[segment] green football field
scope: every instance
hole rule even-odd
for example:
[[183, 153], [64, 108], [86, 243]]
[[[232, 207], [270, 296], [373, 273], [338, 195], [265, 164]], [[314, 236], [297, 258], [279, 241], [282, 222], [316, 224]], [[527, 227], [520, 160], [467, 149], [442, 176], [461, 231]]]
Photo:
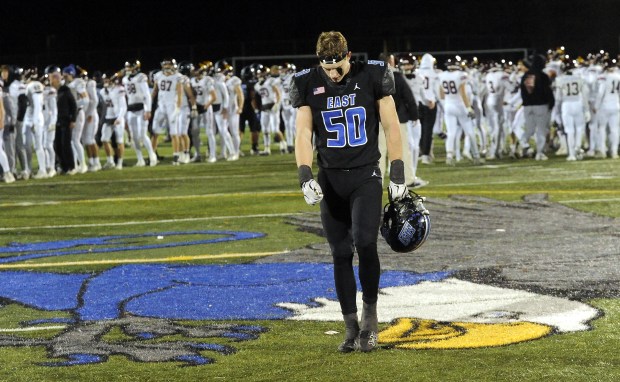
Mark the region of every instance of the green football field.
[[[586, 250], [579, 261], [560, 261], [572, 248], [557, 248], [558, 263], [566, 269], [547, 281], [542, 270], [518, 259], [511, 265], [527, 274], [544, 275], [534, 283], [480, 285], [466, 280], [480, 290], [500, 286], [511, 293], [524, 292], [597, 312], [581, 321], [583, 329], [566, 329], [514, 319], [498, 330], [475, 321], [443, 319], [442, 312], [427, 317], [407, 316], [420, 326], [402, 329], [401, 337], [422, 335], [408, 347], [388, 341], [388, 329], [395, 329], [395, 322], [381, 322], [383, 347], [374, 353], [339, 354], [336, 349], [342, 338], [342, 324], [327, 314], [311, 320], [312, 308], [328, 310], [333, 304], [329, 255], [319, 234], [294, 222], [307, 218], [316, 222], [317, 207], [306, 206], [298, 186], [294, 155], [246, 156], [235, 162], [197, 163], [176, 167], [170, 164], [170, 147], [163, 143], [159, 152], [168, 158], [154, 168], [133, 168], [134, 152], [128, 148], [124, 169], [0, 185], [0, 381], [544, 381], [615, 381], [620, 379], [620, 310], [617, 268], [597, 269], [598, 260], [620, 257], [620, 161], [593, 159], [573, 163], [552, 155], [548, 161], [501, 159], [476, 168], [466, 160], [453, 167], [444, 165], [440, 148], [434, 165], [420, 165], [418, 175], [431, 183], [417, 192], [427, 197], [434, 229], [421, 250], [402, 257], [403, 269], [394, 253], [385, 255], [386, 274], [385, 302], [392, 291], [416, 291], [415, 286], [449, 284], [448, 273], [458, 279], [484, 268], [485, 258], [470, 256], [468, 269], [459, 269], [460, 246], [445, 245], [452, 228], [447, 228], [442, 214], [453, 198], [483, 197], [517, 206], [528, 195], [547, 195], [549, 203], [569, 207], [576, 216], [604, 222], [606, 236], [617, 241]], [[596, 292], [588, 293], [588, 284], [550, 296], [553, 284], [580, 272], [597, 277]], [[489, 333], [472, 342], [460, 341], [457, 346], [434, 346], [431, 339], [473, 335], [474, 327]], [[433, 269], [433, 250], [442, 244], [442, 255], [453, 255], [454, 268]], [[319, 244], [318, 255], [290, 263], [278, 261]], [[475, 247], [477, 222], [473, 219], [470, 227], [462, 227], [468, 248]], [[395, 298], [391, 304], [415, 307], [416, 293]], [[584, 229], [565, 238], [577, 241], [582, 233], [595, 243], [599, 231]], [[532, 216], [531, 236], [544, 240], [547, 228], [535, 226], [537, 216]], [[496, 244], [517, 250], [524, 243], [507, 239]], [[525, 329], [514, 339], [505, 337], [517, 326]], [[456, 214], [465, 216], [472, 211], [459, 207]], [[250, 151], [246, 136], [243, 149]], [[483, 300], [471, 301], [484, 307]]]

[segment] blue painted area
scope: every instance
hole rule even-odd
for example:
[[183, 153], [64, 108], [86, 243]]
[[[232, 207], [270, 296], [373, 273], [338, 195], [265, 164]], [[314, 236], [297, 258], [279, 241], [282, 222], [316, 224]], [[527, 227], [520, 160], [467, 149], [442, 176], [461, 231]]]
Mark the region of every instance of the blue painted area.
[[106, 360], [108, 358], [97, 355], [91, 354], [73, 354], [69, 356], [67, 361], [55, 362], [44, 363], [41, 365], [48, 366], [72, 366], [93, 364], [100, 363]]
[[[0, 298], [6, 298], [42, 310], [69, 310], [75, 313], [77, 320], [103, 320], [119, 318], [126, 314], [138, 316], [171, 319], [204, 320], [265, 320], [290, 318], [294, 313], [275, 305], [283, 302], [313, 305], [316, 298], [336, 299], [333, 283], [333, 269], [332, 264], [300, 263], [274, 264], [198, 265], [186, 266], [166, 264], [126, 265], [116, 267], [93, 276], [81, 274], [68, 275], [64, 274], [27, 272], [0, 272]], [[422, 274], [399, 271], [385, 271], [381, 277], [380, 288], [414, 285], [422, 281], [439, 281], [449, 276], [451, 272], [441, 272]]]
[[212, 363], [214, 361], [210, 359], [199, 355], [183, 355], [185, 356], [180, 356], [176, 358], [176, 360], [184, 362], [189, 365], [198, 366]]
[[154, 333], [150, 333], [142, 332], [144, 333], [140, 333], [136, 334], [136, 337], [141, 339], [146, 340], [157, 338], [157, 335], [153, 334]]
[[[0, 247], [0, 254], [16, 254], [12, 256], [0, 257], [0, 264], [49, 257], [80, 254], [95, 254], [125, 251], [143, 250], [207, 244], [259, 238], [266, 234], [255, 232], [221, 231], [207, 231], [162, 232], [128, 235], [122, 235], [54, 241], [39, 243], [11, 243], [5, 247]], [[169, 240], [158, 240], [153, 244], [132, 244], [132, 239], [163, 236]], [[215, 236], [199, 240], [191, 240], [183, 241], [182, 236], [197, 235]], [[170, 236], [182, 241], [169, 242]]]
[[0, 272], [0, 297], [16, 301], [26, 305], [35, 307], [44, 310], [69, 310], [77, 308], [78, 303], [77, 298], [80, 289], [89, 276], [84, 274], [67, 274], [45, 273], [10, 271]]

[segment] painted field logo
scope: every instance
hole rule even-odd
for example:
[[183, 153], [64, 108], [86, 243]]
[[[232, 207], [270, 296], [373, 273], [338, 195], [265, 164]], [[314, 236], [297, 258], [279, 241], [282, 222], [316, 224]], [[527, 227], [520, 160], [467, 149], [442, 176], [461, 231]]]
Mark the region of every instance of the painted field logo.
[[[88, 254], [96, 255], [97, 254], [124, 251], [144, 250], [185, 246], [189, 246], [259, 238], [265, 236], [262, 232], [216, 231], [198, 231], [163, 232], [108, 236], [36, 243], [12, 243], [5, 247], [0, 247], [0, 264], [34, 259], [69, 255]], [[174, 238], [178, 241], [170, 240], [162, 242], [155, 242], [149, 240], [160, 236]], [[140, 240], [145, 241], [140, 244]]]
[[[476, 348], [507, 345], [541, 338], [552, 333], [565, 333], [590, 329], [589, 322], [598, 316], [598, 311], [589, 305], [576, 301], [528, 292], [483, 285], [451, 278], [444, 272], [442, 278], [424, 278], [408, 285], [382, 287], [379, 298], [378, 315], [381, 322], [392, 323], [389, 327], [379, 333], [379, 344], [388, 347], [415, 349], [453, 349]], [[290, 319], [303, 320], [337, 321], [341, 318], [340, 307], [337, 301], [329, 299], [316, 299], [314, 306], [298, 304], [279, 304], [297, 313]], [[362, 304], [360, 292], [358, 296], [358, 307]]]
[[[227, 355], [237, 351], [230, 343], [255, 339], [267, 329], [255, 325], [235, 324], [234, 321], [277, 320], [341, 321], [340, 309], [333, 287], [332, 264], [302, 263], [276, 263], [272, 264], [198, 265], [146, 264], [121, 265], [98, 273], [63, 273], [19, 271], [0, 271], [0, 299], [6, 308], [17, 306], [40, 313], [40, 317], [0, 328], [0, 346], [44, 346], [50, 359], [43, 365], [54, 366], [70, 366], [105, 362], [112, 355], [123, 355], [132, 360], [144, 362], [180, 362], [185, 365], [202, 365], [214, 362], [208, 353]], [[480, 285], [451, 278], [450, 272], [416, 273], [400, 271], [386, 271], [381, 275], [379, 318], [390, 325], [379, 334], [380, 345], [401, 348], [428, 349], [467, 348], [505, 345], [543, 337], [553, 332], [561, 333], [589, 329], [588, 322], [598, 315], [595, 309], [583, 303], [526, 292]], [[83, 250], [90, 244], [90, 254], [129, 247], [146, 248], [151, 244], [139, 242], [142, 235], [55, 242], [32, 245], [24, 256], [57, 256]], [[211, 240], [238, 240], [259, 237], [263, 234], [233, 232], [196, 231], [190, 234], [200, 236], [202, 232], [209, 238], [189, 240], [201, 244]], [[37, 337], [19, 332], [41, 330], [47, 327], [57, 330], [56, 335]], [[20, 245], [12, 245], [0, 251], [9, 254]], [[20, 255], [5, 257], [5, 262], [18, 260]], [[176, 235], [169, 232], [154, 235]]]

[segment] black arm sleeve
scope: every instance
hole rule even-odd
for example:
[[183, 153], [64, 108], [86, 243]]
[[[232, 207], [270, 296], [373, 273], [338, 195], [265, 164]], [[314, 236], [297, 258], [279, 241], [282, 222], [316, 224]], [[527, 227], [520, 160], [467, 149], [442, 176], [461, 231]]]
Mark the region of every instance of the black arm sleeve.
[[305, 105], [305, 102], [299, 89], [295, 80], [292, 80], [289, 89], [289, 95], [292, 107], [298, 108]]

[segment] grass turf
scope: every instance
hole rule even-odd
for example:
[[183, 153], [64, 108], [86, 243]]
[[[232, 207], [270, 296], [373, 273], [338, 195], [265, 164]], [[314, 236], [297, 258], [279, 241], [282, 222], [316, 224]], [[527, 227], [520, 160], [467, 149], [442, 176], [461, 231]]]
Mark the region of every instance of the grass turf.
[[[189, 256], [179, 263], [198, 264], [248, 262], [253, 258], [237, 257], [209, 259], [197, 256], [248, 253], [281, 252], [324, 240], [314, 235], [299, 231], [285, 222], [288, 215], [318, 211], [305, 204], [298, 188], [294, 156], [243, 157], [237, 162], [204, 163], [173, 167], [166, 162], [154, 168], [130, 168], [135, 159], [129, 149], [123, 170], [0, 185], [0, 247], [13, 242], [26, 243], [151, 232], [206, 230], [244, 230], [266, 233], [265, 237], [248, 241], [99, 254], [79, 254], [30, 260], [19, 264], [17, 270], [35, 270], [39, 272], [96, 273], [116, 265], [87, 262], [100, 259], [118, 261]], [[44, 347], [0, 347], [0, 381], [169, 381], [173, 380], [318, 381], [358, 380], [363, 381], [407, 380], [425, 381], [502, 380], [539, 381], [543, 380], [612, 381], [620, 377], [617, 345], [620, 341], [620, 302], [614, 298], [586, 301], [605, 313], [592, 324], [595, 330], [551, 336], [540, 340], [505, 347], [468, 350], [381, 350], [371, 354], [338, 354], [335, 350], [342, 337], [323, 334], [330, 330], [342, 330], [339, 322], [262, 321], [246, 323], [269, 328], [256, 340], [233, 344], [238, 353], [226, 356], [207, 351], [202, 353], [215, 359], [215, 364], [196, 367], [181, 367], [178, 362], [140, 363], [115, 354], [106, 362], [97, 365], [49, 368], [38, 363], [49, 361]], [[438, 161], [432, 166], [421, 165], [418, 174], [431, 184], [418, 191], [429, 198], [444, 198], [454, 194], [477, 195], [514, 202], [531, 193], [548, 193], [551, 200], [578, 209], [616, 218], [620, 216], [620, 166], [613, 160], [587, 160], [580, 162], [566, 162], [563, 157], [551, 157], [549, 161], [519, 160], [497, 160], [475, 168], [464, 161], [451, 168]], [[67, 312], [43, 312], [4, 300], [0, 313], [0, 328], [15, 328], [25, 320], [67, 316]], [[23, 338], [50, 338], [63, 329], [53, 329], [48, 331], [20, 333]], [[111, 331], [105, 340], [124, 341], [122, 333]], [[44, 268], [33, 268], [33, 264], [52, 263]], [[162, 145], [162, 153], [169, 155], [169, 146]], [[147, 243], [152, 239], [140, 238], [137, 243]], [[63, 265], [70, 261], [82, 264]]]

